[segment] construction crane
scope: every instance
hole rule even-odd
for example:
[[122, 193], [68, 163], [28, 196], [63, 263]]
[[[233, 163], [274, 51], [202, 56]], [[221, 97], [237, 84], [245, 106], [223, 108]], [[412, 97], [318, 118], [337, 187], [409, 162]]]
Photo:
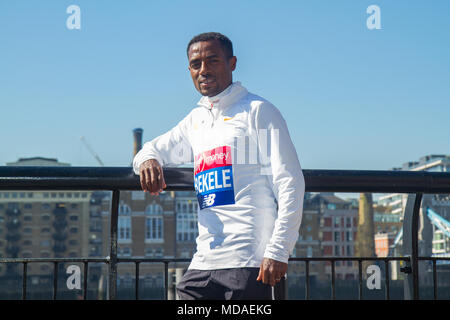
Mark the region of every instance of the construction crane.
[[81, 135], [80, 139], [84, 144], [89, 151], [95, 158], [99, 163], [101, 166], [105, 166], [99, 157], [88, 143], [83, 135], [82, 137]]

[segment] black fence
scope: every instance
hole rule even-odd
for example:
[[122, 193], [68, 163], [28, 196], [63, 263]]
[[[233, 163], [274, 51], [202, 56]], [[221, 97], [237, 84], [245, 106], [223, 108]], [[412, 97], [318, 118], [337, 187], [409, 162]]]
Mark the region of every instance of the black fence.
[[[362, 261], [382, 261], [385, 265], [385, 298], [390, 300], [389, 285], [389, 261], [403, 261], [405, 266], [401, 270], [405, 275], [405, 299], [419, 299], [419, 260], [430, 260], [433, 266], [433, 297], [437, 300], [437, 283], [436, 260], [450, 260], [443, 257], [418, 257], [418, 242], [419, 214], [423, 194], [450, 194], [450, 173], [398, 171], [316, 170], [303, 170], [307, 192], [347, 192], [388, 193], [409, 193], [403, 221], [403, 256], [382, 258], [368, 257], [342, 257], [290, 258], [290, 261], [304, 261], [306, 268], [305, 298], [310, 299], [309, 266], [310, 261], [327, 261], [331, 263], [331, 297], [335, 300], [335, 261], [357, 261], [359, 266], [359, 299], [363, 299], [362, 290]], [[101, 258], [1, 258], [0, 263], [19, 263], [23, 264], [22, 285], [22, 299], [27, 299], [27, 268], [30, 263], [49, 262], [54, 263], [53, 288], [53, 299], [57, 298], [58, 282], [58, 265], [67, 262], [82, 263], [84, 267], [83, 298], [87, 298], [88, 263], [104, 263], [108, 265], [108, 299], [117, 299], [117, 264], [122, 263], [135, 263], [135, 298], [139, 300], [139, 276], [140, 264], [146, 262], [159, 263], [164, 265], [164, 285], [165, 299], [168, 299], [169, 283], [169, 264], [179, 262], [189, 262], [191, 259], [162, 259], [118, 258], [118, 211], [120, 190], [140, 190], [140, 180], [129, 167], [0, 167], [0, 190], [112, 190], [110, 229], [110, 257]], [[193, 176], [191, 168], [165, 168], [164, 173], [168, 191], [193, 190]], [[285, 281], [281, 281], [275, 288], [275, 299], [285, 299], [287, 290]]]

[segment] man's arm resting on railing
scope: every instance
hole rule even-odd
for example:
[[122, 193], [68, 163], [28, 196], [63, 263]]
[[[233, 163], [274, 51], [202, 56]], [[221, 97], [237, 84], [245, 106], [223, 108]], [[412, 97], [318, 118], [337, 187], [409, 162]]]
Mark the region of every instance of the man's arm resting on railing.
[[164, 134], [159, 136], [143, 145], [142, 149], [136, 154], [133, 160], [133, 170], [135, 174], [140, 175], [141, 185], [142, 189], [156, 195], [166, 187], [163, 170], [162, 167], [170, 164], [177, 165], [192, 162], [192, 151], [188, 136], [189, 119], [190, 113], [172, 129]]

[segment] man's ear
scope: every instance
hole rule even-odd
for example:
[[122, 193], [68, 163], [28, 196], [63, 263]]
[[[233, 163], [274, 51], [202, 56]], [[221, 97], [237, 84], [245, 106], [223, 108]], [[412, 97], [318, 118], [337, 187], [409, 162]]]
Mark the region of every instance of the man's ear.
[[236, 68], [237, 58], [238, 57], [234, 56], [230, 58], [229, 61], [231, 70], [234, 71]]

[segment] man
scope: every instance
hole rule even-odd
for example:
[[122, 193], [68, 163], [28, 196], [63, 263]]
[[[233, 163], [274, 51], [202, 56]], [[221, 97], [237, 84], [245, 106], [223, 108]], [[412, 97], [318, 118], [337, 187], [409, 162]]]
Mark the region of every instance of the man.
[[285, 275], [289, 256], [296, 242], [301, 221], [305, 183], [301, 168], [285, 122], [277, 108], [265, 99], [250, 93], [238, 82], [232, 82], [232, 73], [235, 69], [237, 60], [234, 55], [231, 41], [225, 35], [210, 32], [198, 35], [189, 42], [187, 49], [190, 73], [195, 87], [203, 96], [196, 107], [170, 131], [146, 143], [134, 158], [133, 165], [135, 173], [140, 175], [142, 189], [156, 195], [166, 187], [162, 166], [194, 162], [194, 172], [195, 188], [199, 202], [197, 250], [187, 271], [177, 286], [177, 293], [181, 299], [271, 299], [273, 286]]

